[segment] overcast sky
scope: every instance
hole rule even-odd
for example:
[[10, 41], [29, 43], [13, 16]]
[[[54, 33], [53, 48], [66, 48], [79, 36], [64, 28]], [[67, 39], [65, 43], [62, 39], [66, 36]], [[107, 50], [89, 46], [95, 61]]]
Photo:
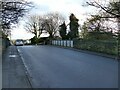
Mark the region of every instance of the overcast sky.
[[[92, 13], [96, 12], [94, 8], [92, 7], [85, 7], [81, 6], [85, 3], [86, 0], [26, 0], [29, 1], [33, 2], [35, 6], [29, 13], [30, 14], [38, 14], [42, 15], [46, 14], [50, 12], [58, 12], [62, 14], [66, 19], [66, 22], [69, 22], [69, 17], [71, 13], [74, 13], [75, 15], [79, 20], [79, 24], [82, 24], [84, 22], [87, 15], [85, 14]], [[11, 38], [14, 39], [28, 39], [32, 37], [33, 37], [33, 35], [25, 31], [24, 28], [23, 23], [24, 25], [24, 21], [26, 21], [26, 18], [24, 18], [18, 26], [12, 30], [12, 33]]]

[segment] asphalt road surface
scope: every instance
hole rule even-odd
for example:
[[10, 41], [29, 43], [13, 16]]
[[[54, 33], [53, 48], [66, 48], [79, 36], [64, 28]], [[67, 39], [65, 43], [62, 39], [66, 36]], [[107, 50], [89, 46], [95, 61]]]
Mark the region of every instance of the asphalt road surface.
[[30, 80], [33, 88], [117, 88], [118, 86], [118, 63], [117, 61], [113, 59], [95, 55], [80, 52], [67, 49], [60, 48], [51, 46], [44, 46], [40, 45], [42, 46], [18, 46], [17, 48], [27, 70], [28, 71]]

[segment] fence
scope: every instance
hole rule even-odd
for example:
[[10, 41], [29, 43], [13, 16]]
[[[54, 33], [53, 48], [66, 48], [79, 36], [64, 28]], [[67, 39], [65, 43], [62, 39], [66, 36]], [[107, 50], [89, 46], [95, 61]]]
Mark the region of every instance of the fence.
[[55, 45], [67, 47], [73, 47], [73, 40], [52, 40], [52, 45]]
[[80, 39], [82, 40], [52, 40], [52, 45], [64, 46], [65, 47], [70, 47], [79, 49], [92, 51], [97, 52], [109, 54], [113, 55], [117, 55], [117, 51], [118, 53], [117, 48], [117, 41], [115, 40], [110, 41], [106, 40], [86, 40]]

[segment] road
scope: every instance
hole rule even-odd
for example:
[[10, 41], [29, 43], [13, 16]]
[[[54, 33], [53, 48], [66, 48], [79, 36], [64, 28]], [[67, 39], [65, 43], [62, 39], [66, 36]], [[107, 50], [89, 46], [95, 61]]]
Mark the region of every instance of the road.
[[60, 48], [51, 46], [46, 46], [43, 45], [39, 46], [18, 46], [17, 48], [22, 59], [29, 74], [29, 77], [33, 88], [117, 88], [118, 86], [118, 63], [117, 61], [113, 59], [95, 55], [80, 52], [67, 49]]

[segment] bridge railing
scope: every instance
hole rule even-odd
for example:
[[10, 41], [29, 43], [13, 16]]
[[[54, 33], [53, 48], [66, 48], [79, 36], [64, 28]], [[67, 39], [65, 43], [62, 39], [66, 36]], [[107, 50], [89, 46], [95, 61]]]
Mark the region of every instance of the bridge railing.
[[67, 47], [73, 47], [73, 40], [52, 40], [52, 45], [55, 45]]
[[52, 45], [62, 46], [65, 47], [69, 47], [79, 49], [92, 51], [97, 52], [108, 54], [115, 55], [117, 55], [118, 50], [117, 52], [118, 48], [117, 50], [117, 41], [113, 40], [112, 41], [104, 40], [85, 40], [81, 39], [79, 40], [52, 40]]

